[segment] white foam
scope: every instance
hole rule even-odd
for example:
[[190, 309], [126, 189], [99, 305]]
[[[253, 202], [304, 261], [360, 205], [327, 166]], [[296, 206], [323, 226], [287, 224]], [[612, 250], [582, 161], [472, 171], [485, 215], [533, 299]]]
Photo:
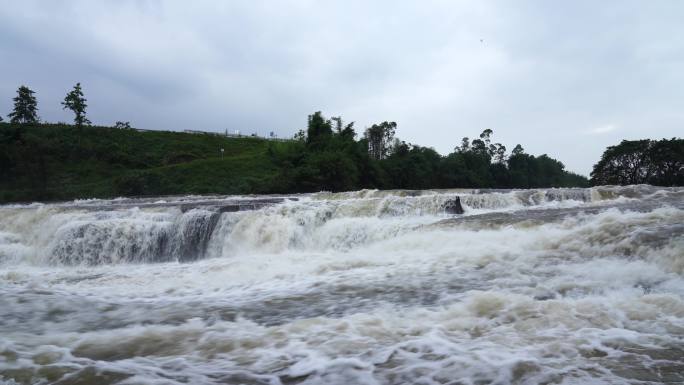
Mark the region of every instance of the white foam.
[[[683, 382], [684, 333], [684, 210], [670, 199], [676, 190], [655, 191], [641, 186], [574, 191], [531, 191], [494, 192], [485, 197], [460, 195], [463, 202], [480, 202], [481, 208], [467, 207], [466, 218], [455, 220], [439, 211], [441, 204], [457, 195], [452, 191], [431, 191], [419, 193], [370, 191], [310, 196], [258, 210], [221, 214], [209, 239], [205, 258], [195, 262], [129, 263], [132, 246], [156, 245], [158, 232], [190, 237], [213, 215], [210, 209], [182, 210], [174, 206], [82, 209], [54, 206], [0, 208], [0, 372], [0, 382], [23, 376], [25, 382], [47, 382], [66, 377], [104, 381], [93, 372], [129, 383], [301, 383], [305, 384], [476, 383], [601, 383], [610, 384]], [[79, 255], [94, 255], [99, 264], [59, 264], [54, 255], [69, 256], [75, 249]], [[537, 217], [532, 211], [556, 214]]]

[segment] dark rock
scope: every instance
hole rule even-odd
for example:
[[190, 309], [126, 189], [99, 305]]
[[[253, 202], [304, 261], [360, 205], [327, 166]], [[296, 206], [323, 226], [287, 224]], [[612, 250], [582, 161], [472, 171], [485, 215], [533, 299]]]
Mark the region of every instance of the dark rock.
[[544, 293], [533, 296], [535, 297], [533, 298], [538, 301], [543, 301], [552, 300], [556, 298], [556, 295], [553, 293]]
[[456, 197], [453, 199], [448, 200], [443, 203], [442, 207], [445, 212], [449, 214], [462, 214], [464, 213], [464, 209], [463, 209], [460, 201], [460, 197]]
[[[262, 198], [260, 199], [246, 199], [232, 200], [224, 204], [220, 204], [215, 201], [210, 200], [206, 201], [198, 201], [180, 205], [181, 212], [184, 213], [193, 209], [205, 209], [221, 213], [243, 211], [258, 210], [265, 207], [281, 203], [286, 200], [283, 198]], [[293, 198], [287, 198], [291, 200]]]
[[230, 212], [235, 212], [240, 211], [240, 205], [227, 205], [219, 208], [219, 212], [221, 213]]

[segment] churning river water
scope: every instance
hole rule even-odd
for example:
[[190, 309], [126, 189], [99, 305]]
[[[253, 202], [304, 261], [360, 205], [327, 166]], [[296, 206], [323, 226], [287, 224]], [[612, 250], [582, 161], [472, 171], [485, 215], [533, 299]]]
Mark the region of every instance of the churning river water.
[[[684, 189], [637, 186], [581, 189], [390, 191], [366, 191], [274, 197], [201, 196], [77, 201], [65, 203], [0, 206], [0, 384], [600, 384], [684, 383]], [[465, 212], [460, 215], [447, 214], [442, 208], [458, 196]]]

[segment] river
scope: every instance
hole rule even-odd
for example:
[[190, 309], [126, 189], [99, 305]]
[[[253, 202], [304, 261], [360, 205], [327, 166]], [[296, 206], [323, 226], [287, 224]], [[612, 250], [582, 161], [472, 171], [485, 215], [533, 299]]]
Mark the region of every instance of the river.
[[[0, 384], [625, 384], [684, 383], [684, 188], [663, 188], [641, 185], [596, 187], [588, 189], [367, 191], [282, 196], [196, 196], [77, 201], [60, 203], [0, 206]], [[459, 196], [464, 214], [447, 214], [442, 207]]]

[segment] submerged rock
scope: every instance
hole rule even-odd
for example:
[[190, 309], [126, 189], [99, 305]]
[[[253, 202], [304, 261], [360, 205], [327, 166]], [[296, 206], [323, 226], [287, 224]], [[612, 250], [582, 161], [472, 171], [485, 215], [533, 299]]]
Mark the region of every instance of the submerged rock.
[[446, 213], [451, 214], [462, 214], [464, 213], [464, 209], [463, 209], [460, 201], [460, 197], [455, 197], [454, 199], [450, 199], [444, 202], [442, 206], [443, 209]]
[[[224, 203], [209, 200], [207, 201], [200, 201], [189, 203], [181, 204], [180, 207], [182, 213], [195, 209], [207, 209], [216, 211], [220, 213], [241, 211], [258, 210], [265, 207], [285, 202], [286, 198], [267, 198], [245, 199], [232, 200], [228, 202]], [[287, 200], [294, 201], [299, 200], [296, 198], [287, 198]]]

